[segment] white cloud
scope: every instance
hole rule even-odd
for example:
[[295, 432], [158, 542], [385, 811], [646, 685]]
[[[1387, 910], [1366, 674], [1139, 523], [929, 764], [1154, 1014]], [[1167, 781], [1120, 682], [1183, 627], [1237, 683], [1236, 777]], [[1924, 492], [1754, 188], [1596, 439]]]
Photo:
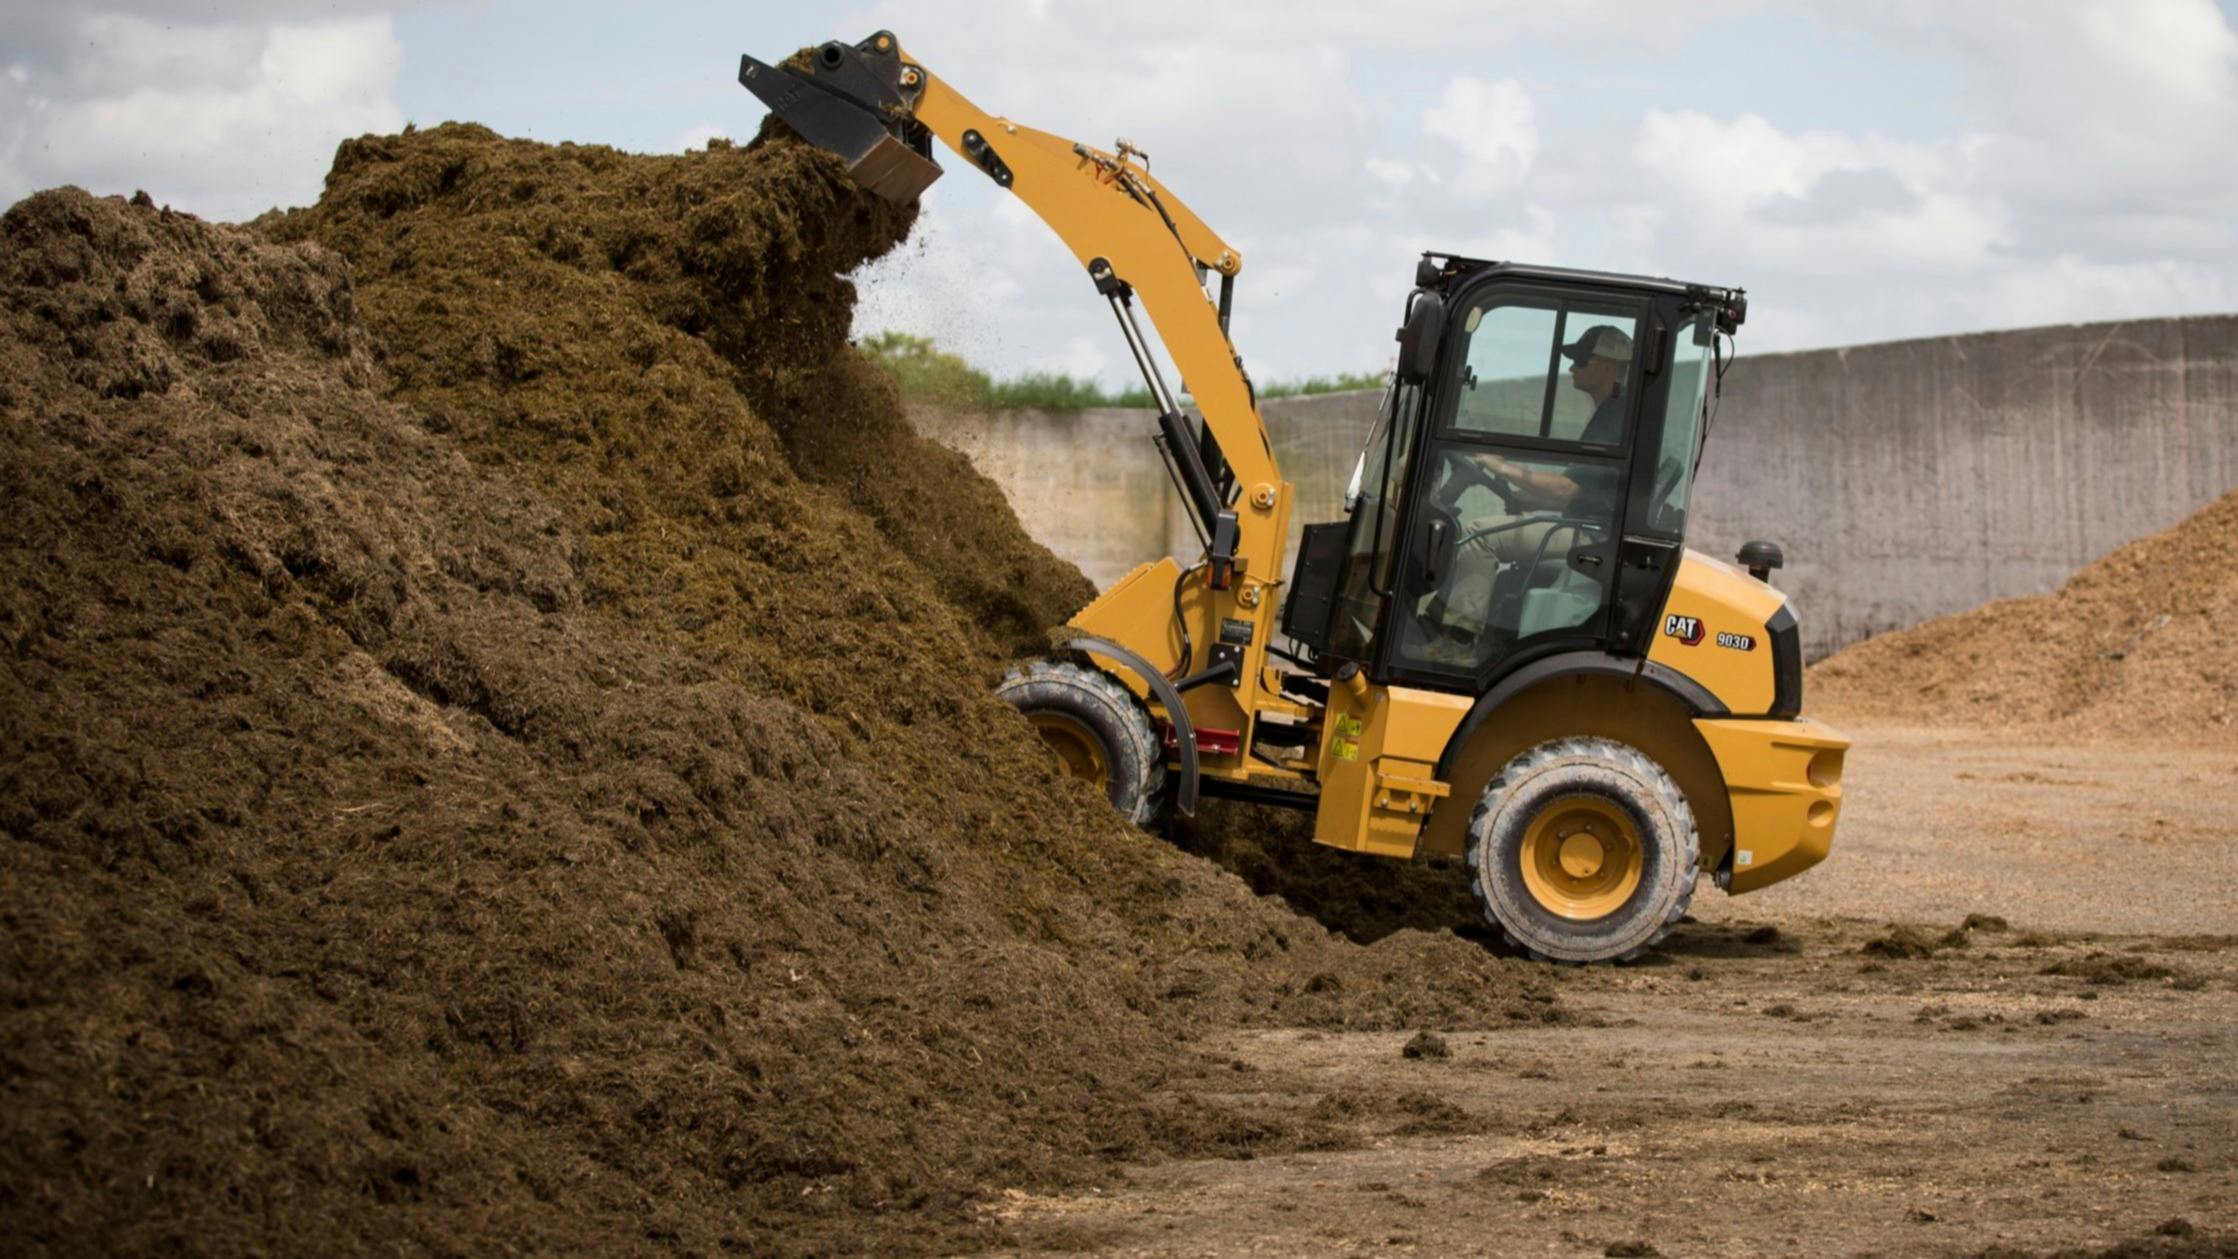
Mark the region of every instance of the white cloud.
[[104, 10], [10, 27], [11, 38], [45, 40], [44, 53], [0, 89], [0, 103], [13, 122], [0, 129], [0, 199], [10, 202], [39, 188], [73, 182], [101, 194], [145, 189], [158, 200], [211, 218], [240, 220], [275, 206], [314, 201], [337, 143], [356, 134], [398, 130], [404, 120], [392, 97], [400, 55], [389, 17], [380, 14], [306, 22], [206, 22]]
[[2227, 276], [2164, 259], [2109, 263], [2063, 254], [2003, 272], [1986, 291], [1954, 290], [1955, 327], [1986, 328], [2094, 321], [2181, 311], [2228, 311], [2238, 304], [2238, 290]]
[[2238, 35], [2207, 0], [2077, 1], [2063, 4], [1822, 6], [1829, 22], [1896, 47], [1952, 59], [1965, 111], [1943, 137], [1898, 141], [1869, 133], [1786, 129], [1756, 114], [1720, 119], [1699, 112], [1648, 110], [1636, 135], [1641, 195], [1672, 210], [1639, 246], [1671, 267], [1731, 275], [1759, 292], [1756, 323], [1776, 346], [1857, 342], [1982, 328], [2224, 310], [2238, 294], [2238, 170], [2218, 152], [2238, 130]]
[[1663, 221], [1670, 231], [1652, 240], [1728, 266], [1828, 277], [1940, 274], [1955, 280], [1990, 264], [1993, 251], [2009, 243], [2006, 215], [1998, 199], [1964, 188], [1964, 146], [1916, 145], [1828, 132], [1784, 133], [1759, 116], [1745, 115], [1727, 124], [1699, 113], [1650, 110], [1641, 123], [1634, 151], [1650, 192], [1684, 213]]
[[1410, 163], [1380, 157], [1372, 156], [1365, 160], [1363, 169], [1372, 178], [1401, 191], [1417, 177], [1416, 167]]
[[1788, 135], [1763, 118], [1749, 113], [1726, 123], [1699, 112], [1650, 109], [1643, 118], [1634, 153], [1641, 166], [1666, 187], [1697, 201], [1736, 207], [1763, 204], [1776, 197], [1804, 198], [1822, 176], [1835, 170], [1861, 170], [1869, 163], [1859, 142], [1847, 136], [1830, 133]]
[[1488, 220], [1467, 229], [1449, 230], [1436, 238], [1439, 248], [1465, 257], [1542, 262], [1559, 259], [1560, 217], [1554, 209], [1540, 205], [1526, 205], [1496, 220]]
[[1885, 40], [1954, 57], [1962, 67], [1966, 99], [1983, 124], [1980, 180], [2015, 202], [2018, 214], [2061, 233], [2119, 232], [2119, 221], [2143, 209], [2225, 220], [2238, 189], [2238, 166], [2227, 159], [2228, 137], [2238, 133], [2238, 35], [2212, 0], [2073, 0], [2043, 5], [1831, 6], [1830, 20]]
[[[1294, 0], [1137, 0], [1123, 7], [1050, 4], [1041, 0], [883, 0], [866, 10], [864, 27], [891, 27], [913, 52], [928, 52], [939, 39], [953, 40], [952, 46], [998, 46], [1013, 40], [1038, 48], [1060, 47], [1064, 36], [1087, 36], [1077, 47], [1124, 56], [1144, 49], [1152, 58], [1192, 47], [1211, 48], [1230, 55], [1261, 49], [1290, 53], [1302, 48], [1342, 47], [1363, 54], [1394, 54], [1417, 60], [1432, 55], [1450, 58], [1502, 49], [1530, 39], [1568, 50], [1662, 50], [1675, 44], [1704, 23], [1763, 8], [1762, 0], [1705, 0], [1679, 7], [1662, 0], [1382, 0], [1378, 3], [1298, 3]], [[1057, 58], [1059, 66], [1077, 69], [1094, 58]]]
[[1450, 149], [1450, 167], [1458, 173], [1451, 185], [1456, 196], [1482, 196], [1524, 184], [1538, 149], [1534, 104], [1523, 86], [1512, 78], [1491, 82], [1465, 75], [1450, 79], [1438, 104], [1423, 115], [1421, 128], [1429, 136], [1446, 142]]

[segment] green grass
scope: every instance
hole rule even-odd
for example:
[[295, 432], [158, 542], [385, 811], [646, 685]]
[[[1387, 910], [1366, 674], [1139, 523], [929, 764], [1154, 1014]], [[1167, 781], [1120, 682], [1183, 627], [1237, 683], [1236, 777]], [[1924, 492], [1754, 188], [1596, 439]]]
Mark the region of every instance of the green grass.
[[1294, 381], [1278, 381], [1260, 387], [1257, 392], [1260, 398], [1275, 398], [1363, 390], [1382, 390], [1385, 376], [1379, 372], [1365, 373], [1343, 374], [1328, 377], [1316, 376]]
[[1148, 408], [1154, 406], [1147, 388], [1138, 387], [1115, 394], [1105, 391], [1099, 382], [1081, 380], [1062, 373], [1036, 372], [993, 384], [988, 397], [989, 405], [1009, 409], [1076, 410], [1105, 407]]
[[972, 368], [959, 357], [938, 350], [929, 339], [887, 331], [858, 341], [855, 347], [868, 359], [894, 376], [904, 400], [962, 406], [987, 405], [993, 387], [987, 375]]
[[[1146, 388], [1138, 387], [1111, 393], [1098, 382], [1053, 372], [1035, 372], [999, 382], [956, 355], [940, 350], [930, 339], [897, 332], [884, 332], [858, 340], [857, 350], [895, 377], [904, 401], [967, 407], [1069, 411], [1107, 407], [1148, 408], [1154, 405]], [[1343, 391], [1382, 388], [1381, 373], [1355, 373], [1270, 383], [1257, 389], [1260, 398], [1287, 397]]]

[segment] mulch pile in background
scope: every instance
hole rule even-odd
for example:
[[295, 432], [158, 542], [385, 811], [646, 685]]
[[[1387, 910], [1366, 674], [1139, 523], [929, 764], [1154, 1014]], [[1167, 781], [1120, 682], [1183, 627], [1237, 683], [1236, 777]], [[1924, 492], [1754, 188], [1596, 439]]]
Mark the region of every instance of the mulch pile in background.
[[1808, 675], [1808, 696], [1840, 712], [1919, 723], [2038, 728], [2065, 736], [2144, 735], [2180, 742], [2238, 742], [2238, 566], [2238, 492], [2231, 493], [2168, 530], [2125, 545], [2083, 569], [2052, 595], [2004, 600], [1860, 643], [1815, 665]]
[[993, 673], [1089, 596], [1085, 582], [1022, 534], [994, 486], [908, 429], [888, 382], [847, 348], [851, 269], [902, 239], [909, 216], [854, 189], [831, 160], [781, 136], [674, 158], [521, 142], [455, 126], [344, 145], [319, 206], [237, 229], [65, 188], [26, 199], [0, 225], [0, 989], [0, 1226], [18, 1247], [102, 1251], [853, 1250], [975, 1242], [973, 1199], [1164, 1151], [1248, 1151], [1310, 1140], [1159, 1088], [1207, 1023], [1488, 1026], [1548, 1009], [1535, 973], [1451, 937], [1408, 930], [1361, 949], [1117, 819], [988, 694]]

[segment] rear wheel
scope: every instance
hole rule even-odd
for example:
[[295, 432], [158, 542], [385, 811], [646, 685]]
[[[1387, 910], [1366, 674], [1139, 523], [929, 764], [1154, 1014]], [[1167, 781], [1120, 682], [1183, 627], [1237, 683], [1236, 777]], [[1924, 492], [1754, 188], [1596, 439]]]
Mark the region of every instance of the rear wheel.
[[1026, 717], [1067, 774], [1097, 786], [1127, 821], [1141, 827], [1153, 820], [1162, 798], [1165, 778], [1164, 758], [1147, 711], [1137, 697], [1107, 672], [1063, 661], [1035, 661], [1009, 673], [996, 692]]
[[1512, 943], [1543, 960], [1582, 962], [1632, 959], [1667, 934], [1688, 908], [1697, 877], [1699, 838], [1691, 810], [1672, 778], [1647, 755], [1621, 742], [1599, 738], [1568, 738], [1540, 744], [1515, 757], [1488, 783], [1470, 820], [1468, 857], [1473, 890], [1487, 918]]

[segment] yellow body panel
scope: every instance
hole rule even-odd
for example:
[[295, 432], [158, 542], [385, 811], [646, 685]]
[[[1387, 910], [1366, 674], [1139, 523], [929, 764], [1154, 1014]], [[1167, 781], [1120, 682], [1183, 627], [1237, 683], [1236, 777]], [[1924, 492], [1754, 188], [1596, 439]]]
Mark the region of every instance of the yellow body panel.
[[1828, 854], [1841, 801], [1840, 776], [1847, 739], [1828, 725], [1809, 719], [1789, 721], [1728, 718], [1696, 720], [1695, 724], [1716, 759], [1724, 777], [1733, 818], [1735, 844], [1729, 893], [1738, 894], [1770, 885], [1817, 864]]
[[1774, 694], [1774, 672], [1765, 624], [1786, 601], [1778, 591], [1721, 561], [1687, 549], [1660, 619], [1647, 658], [1683, 673], [1709, 690], [1730, 712], [1763, 713], [1771, 710]]
[[[1074, 616], [1069, 626], [1128, 646], [1160, 671], [1169, 674], [1177, 667], [1182, 644], [1173, 609], [1173, 590], [1181, 569], [1171, 557], [1137, 566]], [[1116, 670], [1139, 695], [1149, 694], [1141, 681]], [[1113, 662], [1097, 657], [1099, 665], [1109, 670]]]
[[1324, 845], [1404, 859], [1413, 857], [1424, 821], [1448, 794], [1447, 785], [1434, 779], [1436, 762], [1473, 703], [1469, 697], [1401, 687], [1351, 686], [1333, 683], [1318, 765], [1321, 790], [1315, 820], [1315, 841]]
[[[1215, 592], [1192, 580], [1182, 590], [1180, 623], [1175, 618], [1175, 584], [1183, 571], [1171, 557], [1136, 567], [1070, 620], [1069, 627], [1103, 637], [1135, 650], [1159, 671], [1173, 677], [1182, 669], [1180, 624], [1189, 625], [1190, 670], [1200, 670], [1210, 665], [1209, 643], [1217, 640], [1220, 625], [1215, 612], [1225, 605], [1233, 612], [1241, 591]], [[1289, 778], [1304, 783], [1306, 776], [1299, 771], [1253, 760], [1247, 755], [1254, 717], [1264, 711], [1292, 721], [1305, 715], [1297, 704], [1281, 698], [1271, 678], [1263, 673], [1234, 687], [1212, 682], [1186, 691], [1182, 699], [1194, 728], [1239, 731], [1238, 753], [1224, 756], [1200, 751], [1200, 774], [1242, 783], [1252, 776]], [[1114, 660], [1090, 653], [1096, 664], [1117, 677], [1156, 711], [1162, 711], [1146, 684]], [[1245, 596], [1265, 604], [1272, 602], [1272, 587], [1262, 587]], [[1263, 642], [1264, 627], [1254, 622], [1254, 640]], [[1255, 707], [1247, 711], [1243, 702], [1250, 696]]]

